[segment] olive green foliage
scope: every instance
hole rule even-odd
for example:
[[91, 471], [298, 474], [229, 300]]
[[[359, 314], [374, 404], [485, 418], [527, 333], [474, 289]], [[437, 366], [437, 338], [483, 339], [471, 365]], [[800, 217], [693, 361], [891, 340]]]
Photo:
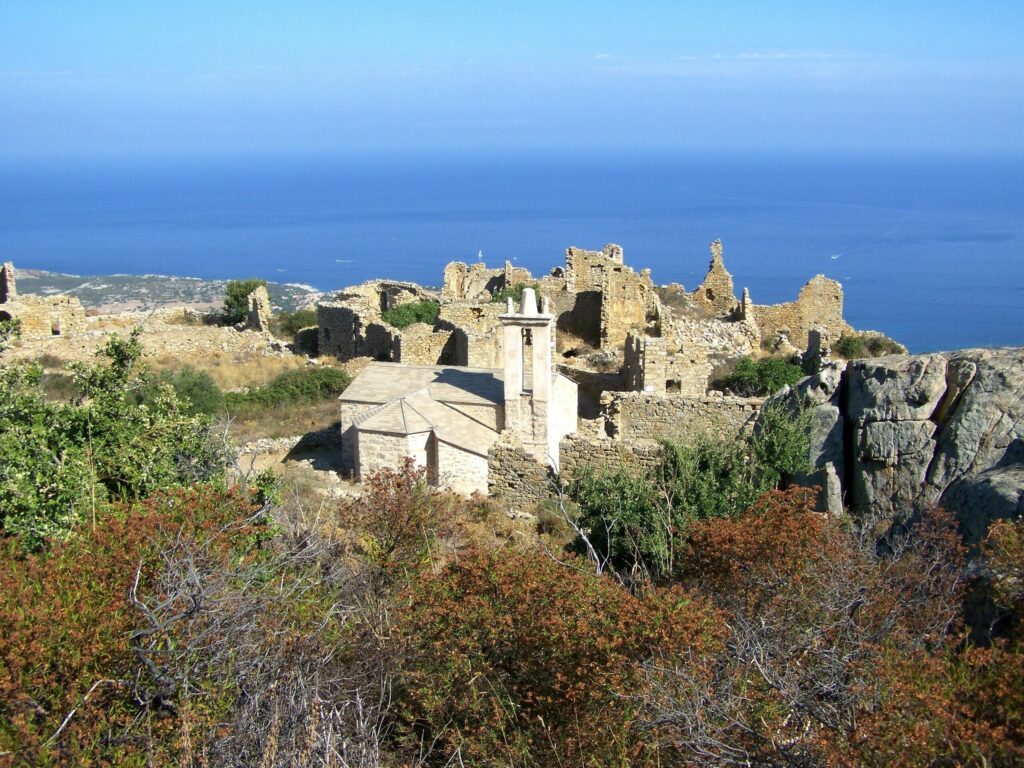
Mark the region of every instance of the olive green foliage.
[[327, 366], [318, 366], [287, 371], [281, 374], [264, 386], [247, 392], [239, 393], [229, 392], [224, 397], [228, 409], [233, 411], [237, 410], [269, 408], [280, 405], [310, 403], [341, 394], [351, 382], [351, 376], [343, 370]]
[[891, 339], [882, 335], [866, 334], [843, 334], [833, 347], [833, 351], [839, 356], [849, 359], [864, 357], [874, 357], [904, 352], [901, 346]]
[[537, 283], [528, 284], [524, 283], [518, 283], [510, 286], [505, 286], [498, 290], [492, 294], [492, 302], [504, 303], [510, 296], [516, 304], [521, 300], [522, 293], [525, 288], [530, 287], [539, 295], [540, 289]]
[[20, 337], [21, 327], [21, 321], [17, 318], [6, 320], [0, 320], [0, 352], [8, 347], [13, 340]]
[[184, 410], [193, 414], [216, 415], [224, 409], [224, 395], [209, 373], [186, 366], [180, 369], [163, 371], [150, 382], [149, 386], [139, 393], [140, 402], [151, 402], [156, 399], [164, 386], [169, 385], [174, 391]]
[[261, 286], [267, 287], [266, 279], [247, 279], [245, 280], [233, 280], [226, 283], [222, 315], [223, 321], [227, 324], [236, 324], [245, 320], [248, 313], [248, 303], [247, 298], [252, 291]]
[[593, 547], [615, 567], [632, 572], [639, 571], [656, 578], [672, 575], [679, 566], [677, 554], [679, 538], [695, 520], [734, 517], [750, 507], [764, 492], [784, 486], [793, 475], [809, 470], [809, 412], [804, 410], [793, 413], [773, 404], [763, 411], [757, 429], [742, 439], [729, 440], [703, 435], [689, 440], [665, 441], [660, 465], [651, 474], [642, 474], [625, 467], [585, 470], [568, 489], [579, 508], [578, 524], [586, 531]]
[[0, 524], [5, 534], [16, 534], [32, 549], [68, 532], [77, 521], [90, 518], [94, 523], [113, 500], [130, 501], [144, 497], [159, 489], [221, 477], [226, 463], [224, 453], [210, 441], [209, 419], [191, 414], [169, 385], [157, 386], [152, 397], [143, 401], [137, 394], [151, 386], [152, 379], [139, 361], [142, 352], [137, 329], [128, 338], [112, 337], [98, 355], [98, 363], [71, 365], [76, 396], [67, 402], [47, 401], [39, 366], [21, 365], [0, 368], [0, 467]]
[[289, 312], [280, 312], [274, 315], [271, 320], [271, 331], [281, 339], [291, 340], [301, 329], [317, 325], [316, 310], [307, 308]]
[[784, 358], [770, 357], [755, 361], [749, 357], [742, 357], [736, 364], [733, 371], [725, 378], [723, 385], [738, 395], [746, 397], [770, 395], [787, 385], [793, 385], [804, 375], [800, 366]]
[[439, 315], [440, 306], [438, 302], [429, 300], [423, 300], [398, 305], [387, 310], [382, 315], [382, 319], [391, 326], [398, 328], [404, 328], [415, 323], [425, 323], [432, 326], [436, 321]]

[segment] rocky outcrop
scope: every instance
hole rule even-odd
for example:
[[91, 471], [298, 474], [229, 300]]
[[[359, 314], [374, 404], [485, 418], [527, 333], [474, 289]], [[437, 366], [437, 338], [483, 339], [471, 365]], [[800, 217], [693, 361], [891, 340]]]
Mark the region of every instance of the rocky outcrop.
[[968, 541], [977, 541], [993, 519], [1020, 516], [1024, 510], [1024, 349], [985, 349], [926, 355], [898, 355], [850, 362], [844, 369], [837, 363], [826, 364], [820, 372], [801, 381], [793, 392], [785, 391], [774, 398], [798, 398], [813, 408], [811, 458], [816, 471], [801, 481], [824, 486], [824, 507], [835, 512], [846, 506], [853, 514], [897, 522], [925, 507], [940, 504], [957, 513]]

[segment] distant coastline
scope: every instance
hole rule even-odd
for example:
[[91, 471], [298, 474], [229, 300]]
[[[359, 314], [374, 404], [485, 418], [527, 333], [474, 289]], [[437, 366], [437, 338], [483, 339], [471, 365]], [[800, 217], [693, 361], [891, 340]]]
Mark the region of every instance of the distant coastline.
[[23, 269], [34, 267], [67, 274], [130, 275], [134, 273], [193, 276], [204, 281], [254, 277], [326, 291], [380, 277], [434, 284], [446, 262], [474, 262], [482, 250], [491, 266], [508, 261], [540, 275], [561, 262], [567, 245], [598, 248], [608, 241], [623, 244], [628, 263], [651, 268], [654, 281], [696, 287], [705, 272], [707, 242], [720, 237], [739, 288], [748, 286], [756, 303], [791, 302], [793, 288], [819, 272], [842, 283], [851, 325], [884, 331], [917, 352], [1024, 344], [1014, 298], [1024, 294], [1024, 159], [760, 157], [710, 158], [557, 158], [539, 155], [514, 158], [463, 157], [446, 162], [400, 158], [376, 167], [344, 160], [184, 163], [180, 166], [140, 160], [131, 168], [13, 168], [0, 175], [0, 253]]

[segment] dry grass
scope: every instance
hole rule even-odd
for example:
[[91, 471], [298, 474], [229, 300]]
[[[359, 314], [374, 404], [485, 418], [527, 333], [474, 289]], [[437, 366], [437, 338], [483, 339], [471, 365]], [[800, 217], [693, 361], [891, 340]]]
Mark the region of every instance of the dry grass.
[[222, 390], [229, 391], [247, 387], [257, 387], [263, 385], [284, 372], [306, 366], [306, 358], [296, 355], [286, 355], [282, 356], [254, 354], [242, 357], [230, 352], [214, 352], [184, 361], [179, 356], [167, 355], [157, 355], [146, 359], [154, 371], [180, 368], [186, 364], [198, 370], [207, 372]]
[[268, 409], [261, 409], [232, 415], [233, 419], [230, 429], [231, 438], [239, 445], [261, 438], [271, 438], [292, 437], [323, 429], [337, 424], [339, 417], [339, 407], [336, 399], [332, 398], [321, 402], [297, 405], [293, 404], [276, 406]]

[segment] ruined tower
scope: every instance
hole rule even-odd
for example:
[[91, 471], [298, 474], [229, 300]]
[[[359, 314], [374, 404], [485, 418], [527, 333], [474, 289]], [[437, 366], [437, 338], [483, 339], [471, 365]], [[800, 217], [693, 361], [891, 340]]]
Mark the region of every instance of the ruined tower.
[[14, 302], [17, 298], [16, 281], [14, 267], [12, 262], [5, 262], [0, 270], [0, 303]]
[[514, 432], [520, 439], [525, 450], [541, 463], [552, 464], [557, 471], [557, 441], [562, 435], [556, 434], [550, 409], [553, 397], [553, 374], [552, 353], [554, 320], [546, 298], [542, 300], [539, 312], [535, 291], [531, 288], [524, 288], [518, 312], [511, 297], [507, 301], [506, 313], [500, 316], [503, 330], [505, 428]]

